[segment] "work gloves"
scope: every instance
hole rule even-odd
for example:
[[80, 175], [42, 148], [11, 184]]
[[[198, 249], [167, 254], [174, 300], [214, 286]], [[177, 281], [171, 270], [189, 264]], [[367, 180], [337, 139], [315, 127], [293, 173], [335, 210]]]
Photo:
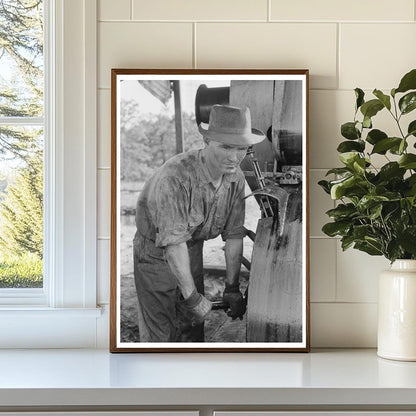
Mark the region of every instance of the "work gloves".
[[205, 319], [211, 310], [212, 308], [212, 302], [199, 293], [195, 289], [190, 297], [180, 302], [180, 305], [191, 322], [191, 325], [194, 326], [201, 324]]
[[223, 302], [229, 306], [229, 310], [226, 314], [234, 320], [238, 318], [243, 319], [243, 316], [246, 310], [246, 302], [242, 294], [239, 289], [239, 283], [232, 285], [226, 284], [225, 289], [223, 295]]

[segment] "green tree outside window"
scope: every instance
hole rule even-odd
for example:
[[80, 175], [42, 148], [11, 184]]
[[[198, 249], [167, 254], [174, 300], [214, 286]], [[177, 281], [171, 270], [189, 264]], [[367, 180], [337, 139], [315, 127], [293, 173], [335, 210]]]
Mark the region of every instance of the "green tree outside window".
[[44, 76], [43, 29], [43, 2], [39, 0], [0, 0], [0, 225], [0, 288], [42, 287], [43, 281], [43, 121], [44, 114], [43, 103]]

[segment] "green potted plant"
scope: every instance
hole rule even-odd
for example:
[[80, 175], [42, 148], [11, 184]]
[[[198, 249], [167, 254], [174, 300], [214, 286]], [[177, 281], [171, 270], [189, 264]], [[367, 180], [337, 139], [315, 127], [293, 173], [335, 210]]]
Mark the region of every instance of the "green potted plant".
[[[340, 143], [337, 149], [342, 166], [329, 170], [326, 175], [335, 175], [334, 180], [323, 180], [318, 183], [337, 203], [337, 207], [326, 212], [332, 221], [324, 225], [322, 229], [325, 234], [331, 237], [340, 237], [342, 249], [354, 248], [372, 255], [380, 255], [391, 261], [391, 269], [382, 273], [380, 277], [379, 302], [378, 354], [385, 358], [404, 360], [416, 360], [416, 156], [415, 147], [416, 121], [406, 116], [416, 109], [416, 68], [403, 76], [397, 88], [393, 88], [388, 95], [380, 90], [374, 89], [372, 98], [367, 101], [363, 89], [356, 88], [355, 114], [353, 120], [341, 125], [341, 134], [345, 140]], [[385, 132], [373, 126], [373, 117], [382, 111], [388, 112], [394, 121], [395, 127], [394, 132]], [[381, 157], [385, 160], [384, 164], [376, 163]]]

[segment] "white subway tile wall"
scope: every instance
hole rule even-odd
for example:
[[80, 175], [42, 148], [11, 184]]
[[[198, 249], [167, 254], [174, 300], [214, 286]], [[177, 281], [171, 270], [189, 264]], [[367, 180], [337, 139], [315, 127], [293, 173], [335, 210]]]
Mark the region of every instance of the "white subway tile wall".
[[110, 229], [111, 195], [111, 173], [110, 169], [105, 168], [103, 169], [98, 169], [97, 177], [98, 199], [97, 218], [98, 224], [97, 228], [98, 238], [110, 238]]
[[334, 239], [320, 238], [312, 238], [310, 241], [310, 296], [311, 302], [335, 302], [336, 298], [336, 256], [338, 240]]
[[335, 207], [334, 201], [329, 196], [318, 184], [319, 180], [325, 179], [326, 170], [309, 170], [309, 191], [310, 195], [309, 199], [310, 205], [309, 204], [310, 216], [310, 237], [321, 237], [325, 236], [321, 229], [324, 224], [329, 221], [329, 219], [325, 212]]
[[373, 303], [342, 303], [338, 302], [330, 303], [325, 303], [313, 302], [311, 305], [311, 343], [313, 347], [354, 348], [362, 348], [373, 347], [377, 345], [377, 304]]
[[97, 129], [99, 137], [97, 145], [97, 166], [108, 168], [111, 166], [111, 93], [110, 89], [102, 89], [98, 91], [97, 107], [98, 113], [98, 122]]
[[395, 23], [373, 23], [369, 24], [340, 24], [340, 43], [339, 47], [340, 67], [340, 77], [339, 82], [340, 88], [349, 89], [359, 86], [363, 89], [370, 89], [371, 91], [375, 88], [389, 90], [397, 84], [403, 74], [416, 65], [416, 23], [405, 23], [401, 24]]
[[340, 133], [340, 125], [344, 122], [353, 120], [354, 116], [355, 95], [354, 91], [320, 90], [310, 90], [309, 133], [309, 145], [309, 167], [313, 169], [325, 168], [326, 169], [342, 165], [338, 157], [337, 146], [343, 139]]
[[98, 20], [131, 20], [131, 10], [132, 6], [131, 4], [131, 0], [116, 0], [118, 1], [110, 0], [100, 0], [98, 6]]
[[[389, 90], [397, 85], [401, 75], [416, 66], [416, 47], [415, 0], [369, 0], [365, 2], [358, 0], [317, 0], [312, 3], [307, 0], [233, 0], [227, 1], [155, 0], [150, 2], [143, 0], [98, 1], [98, 126], [99, 136], [97, 157], [98, 163], [98, 291], [99, 302], [106, 304], [109, 300], [110, 174], [111, 157], [110, 138], [110, 68], [270, 68], [275, 69], [310, 68], [309, 154], [310, 212], [311, 343], [313, 347], [376, 347], [377, 317], [377, 277], [380, 270], [388, 267], [387, 260], [353, 251], [342, 252], [338, 240], [325, 237], [320, 228], [328, 220], [324, 212], [335, 205], [316, 183], [324, 177], [326, 169], [339, 165], [336, 148], [341, 139], [339, 125], [354, 118], [354, 87], [361, 87], [369, 96], [374, 88]], [[387, 114], [373, 120], [378, 128], [391, 130], [393, 125]]]
[[326, 89], [335, 88], [337, 84], [337, 61], [336, 57], [337, 41], [337, 25], [330, 23], [316, 24], [292, 23], [199, 23], [196, 28], [196, 68], [282, 68], [286, 69], [301, 68], [310, 68], [310, 83], [312, 88], [322, 88]]
[[150, 2], [147, 0], [133, 0], [133, 20], [176, 20], [181, 21], [185, 20], [208, 21], [220, 21], [229, 20], [234, 21], [238, 20], [249, 21], [257, 21], [255, 20], [267, 21], [268, 17], [268, 0], [200, 0], [196, 1], [192, 0], [153, 0]]
[[360, 0], [343, 0], [339, 1], [327, 0], [271, 0], [271, 20], [278, 20], [331, 21], [413, 21], [414, 13], [414, 0], [368, 0], [364, 1]]
[[110, 295], [110, 241], [109, 237], [104, 239], [99, 239], [97, 243], [97, 273], [98, 277], [97, 288], [97, 300], [99, 304], [108, 304]]
[[389, 261], [380, 256], [371, 256], [357, 250], [350, 250], [342, 251], [340, 244], [337, 244], [337, 283], [336, 300], [339, 302], [377, 302], [378, 286], [378, 277], [381, 272], [389, 267]]
[[193, 23], [159, 23], [113, 22], [99, 22], [98, 65], [98, 84], [100, 88], [111, 88], [111, 68], [192, 68]]

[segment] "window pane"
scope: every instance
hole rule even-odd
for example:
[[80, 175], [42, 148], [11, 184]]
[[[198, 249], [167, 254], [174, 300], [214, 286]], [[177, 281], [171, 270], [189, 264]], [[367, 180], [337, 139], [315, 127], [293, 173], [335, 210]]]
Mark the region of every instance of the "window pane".
[[43, 47], [43, 19], [42, 0], [0, 0], [0, 30], [1, 34], [0, 53], [0, 116], [8, 116], [19, 117], [43, 115], [43, 74], [44, 70]]
[[24, 127], [0, 126], [0, 177], [0, 288], [42, 287], [43, 283], [43, 167], [43, 127]]

